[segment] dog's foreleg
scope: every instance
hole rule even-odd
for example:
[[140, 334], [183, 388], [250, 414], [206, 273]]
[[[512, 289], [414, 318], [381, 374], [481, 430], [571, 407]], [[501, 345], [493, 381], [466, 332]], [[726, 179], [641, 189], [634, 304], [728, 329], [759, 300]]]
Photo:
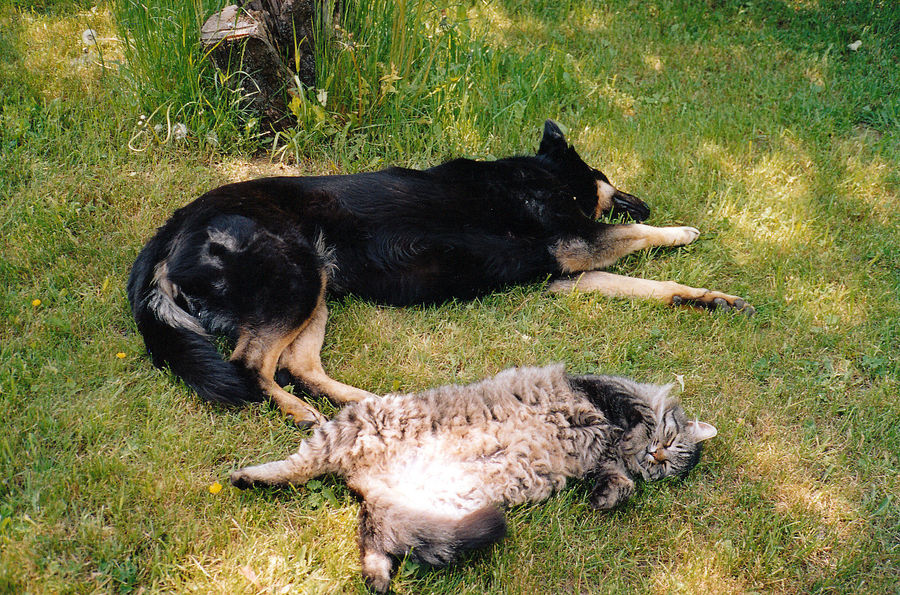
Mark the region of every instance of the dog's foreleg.
[[552, 251], [562, 271], [566, 273], [580, 272], [600, 269], [611, 265], [624, 256], [640, 249], [666, 246], [673, 247], [686, 245], [694, 241], [699, 235], [699, 231], [692, 227], [657, 227], [641, 224], [624, 224], [620, 225], [605, 225], [599, 228], [595, 238], [578, 237], [560, 240], [553, 246]]
[[586, 292], [597, 292], [610, 297], [653, 299], [672, 305], [682, 305], [697, 306], [712, 309], [733, 309], [749, 315], [755, 314], [755, 309], [739, 297], [702, 288], [696, 288], [669, 281], [659, 281], [636, 278], [600, 271], [590, 271], [569, 279], [560, 279], [550, 284], [548, 290], [555, 293]]

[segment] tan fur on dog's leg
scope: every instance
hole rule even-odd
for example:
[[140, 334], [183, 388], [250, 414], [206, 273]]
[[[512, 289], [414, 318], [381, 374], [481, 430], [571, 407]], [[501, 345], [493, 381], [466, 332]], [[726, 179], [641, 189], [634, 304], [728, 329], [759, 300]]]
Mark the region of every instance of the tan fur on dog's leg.
[[319, 391], [337, 403], [344, 403], [358, 401], [373, 394], [334, 380], [325, 373], [321, 363], [321, 350], [323, 345], [328, 311], [323, 297], [319, 302], [311, 316], [307, 325], [284, 350], [278, 362], [278, 368], [286, 370], [313, 389]]
[[755, 314], [755, 309], [739, 297], [702, 288], [695, 288], [670, 281], [658, 281], [624, 276], [601, 271], [591, 271], [573, 278], [557, 280], [550, 284], [548, 290], [555, 293], [567, 293], [575, 291], [588, 292], [597, 292], [610, 297], [655, 299], [671, 305], [694, 305], [711, 308], [735, 309], [749, 315]]
[[240, 361], [249, 369], [254, 370], [258, 373], [260, 386], [277, 405], [284, 414], [290, 416], [299, 425], [309, 425], [326, 422], [326, 418], [314, 408], [282, 388], [274, 381], [274, 374], [279, 357], [288, 345], [302, 332], [300, 328], [284, 335], [275, 332], [261, 333], [242, 333], [230, 359]]
[[562, 271], [569, 273], [595, 270], [610, 266], [624, 256], [641, 249], [666, 246], [671, 247], [687, 245], [696, 239], [700, 232], [692, 227], [657, 227], [641, 224], [623, 224], [612, 226], [593, 243], [581, 237], [560, 241], [553, 246], [552, 251]]

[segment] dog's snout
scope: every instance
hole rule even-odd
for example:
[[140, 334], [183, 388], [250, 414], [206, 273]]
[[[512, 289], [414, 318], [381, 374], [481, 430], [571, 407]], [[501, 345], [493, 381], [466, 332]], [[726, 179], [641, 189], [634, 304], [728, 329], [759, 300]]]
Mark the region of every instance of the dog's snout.
[[637, 221], [644, 221], [650, 214], [650, 209], [642, 200], [633, 195], [623, 192], [617, 190], [613, 198], [613, 212], [626, 214], [633, 219]]

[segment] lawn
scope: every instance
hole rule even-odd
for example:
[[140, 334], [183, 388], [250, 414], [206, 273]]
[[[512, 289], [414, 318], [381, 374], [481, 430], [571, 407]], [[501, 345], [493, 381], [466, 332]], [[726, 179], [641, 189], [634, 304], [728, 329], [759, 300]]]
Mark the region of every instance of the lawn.
[[[754, 318], [583, 295], [547, 296], [542, 283], [505, 290], [474, 301], [395, 310], [352, 298], [333, 302], [322, 362], [334, 378], [375, 392], [408, 391], [483, 378], [506, 367], [565, 361], [572, 372], [621, 373], [647, 382], [682, 382], [686, 410], [720, 429], [697, 468], [685, 480], [643, 486], [627, 505], [609, 514], [592, 511], [578, 482], [545, 503], [511, 509], [509, 538], [451, 568], [436, 571], [403, 562], [393, 585], [398, 593], [772, 592], [897, 593], [900, 571], [900, 4], [887, 0], [490, 0], [408, 3], [408, 18], [390, 21], [387, 0], [370, 3], [374, 24], [357, 14], [356, 36], [331, 39], [317, 86], [292, 104], [299, 125], [274, 138], [241, 109], [238, 92], [202, 65], [192, 27], [215, 9], [213, 2], [3, 1], [0, 11], [0, 412], [0, 592], [191, 592], [212, 593], [363, 592], [355, 541], [357, 502], [340, 479], [327, 478], [296, 489], [239, 492], [226, 484], [232, 469], [288, 455], [305, 435], [269, 405], [232, 409], [207, 405], [168, 372], [152, 368], [130, 316], [124, 285], [137, 251], [172, 211], [217, 184], [265, 175], [353, 172], [394, 164], [421, 168], [455, 156], [489, 158], [535, 151], [544, 118], [559, 120], [586, 161], [603, 170], [614, 184], [651, 204], [651, 225], [695, 225], [703, 234], [692, 246], [633, 255], [613, 267], [620, 274], [672, 280], [741, 295], [758, 309]], [[95, 29], [98, 45], [84, 45], [82, 31]], [[175, 123], [186, 124], [187, 138], [171, 135]]]

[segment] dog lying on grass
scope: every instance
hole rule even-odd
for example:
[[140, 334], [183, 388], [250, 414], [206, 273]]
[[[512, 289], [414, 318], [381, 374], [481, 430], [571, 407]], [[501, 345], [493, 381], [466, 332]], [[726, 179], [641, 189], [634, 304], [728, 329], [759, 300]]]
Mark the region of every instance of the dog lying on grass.
[[321, 426], [288, 459], [236, 470], [230, 481], [242, 490], [251, 486], [301, 484], [322, 474], [340, 474], [360, 497], [359, 536], [363, 576], [370, 587], [385, 593], [390, 583], [394, 559], [407, 556], [430, 565], [445, 565], [455, 560], [461, 552], [491, 544], [505, 536], [505, 518], [499, 507], [541, 501], [563, 488], [568, 478], [585, 478], [592, 483], [591, 504], [598, 509], [611, 509], [633, 494], [635, 479], [654, 480], [686, 474], [699, 460], [702, 442], [717, 435], [714, 426], [687, 419], [679, 403], [668, 395], [671, 387], [637, 383], [617, 376], [568, 376], [561, 364], [544, 368], [511, 368], [488, 380], [467, 386], [446, 386], [421, 393], [368, 398], [344, 408], [334, 419]]
[[[128, 295], [135, 320], [155, 365], [168, 366], [207, 400], [233, 404], [270, 398], [300, 425], [325, 421], [318, 411], [276, 383], [275, 374], [312, 395], [324, 395], [339, 403], [358, 401], [370, 394], [327, 377], [320, 360], [327, 315], [326, 296], [354, 295], [384, 304], [403, 305], [472, 298], [510, 285], [555, 278], [548, 288], [553, 292], [594, 291], [611, 296], [648, 298], [670, 303], [753, 312], [752, 307], [736, 296], [665, 282], [633, 278], [598, 271], [631, 252], [653, 246], [683, 246], [700, 235], [696, 228], [603, 223], [595, 220], [603, 214], [625, 214], [640, 222], [650, 214], [643, 201], [614, 187], [603, 173], [587, 165], [567, 142], [558, 126], [548, 119], [537, 154], [486, 162], [457, 159], [423, 171], [398, 168], [352, 175], [266, 178], [218, 187], [175, 212], [139, 253], [128, 281]], [[235, 345], [229, 360], [223, 360], [210, 338], [228, 336]]]

